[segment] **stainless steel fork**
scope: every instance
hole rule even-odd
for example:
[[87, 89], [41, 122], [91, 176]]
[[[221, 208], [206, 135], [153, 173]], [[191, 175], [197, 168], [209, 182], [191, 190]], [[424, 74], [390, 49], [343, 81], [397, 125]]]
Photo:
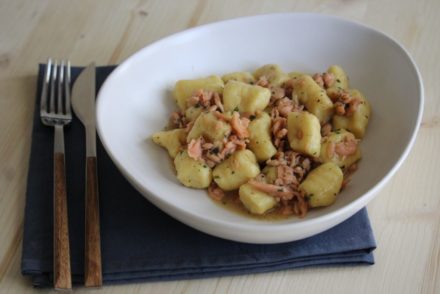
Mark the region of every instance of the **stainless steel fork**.
[[61, 61], [59, 66], [56, 60], [49, 59], [46, 66], [44, 79], [42, 87], [40, 110], [40, 114], [43, 124], [54, 127], [54, 229], [54, 285], [55, 289], [71, 289], [70, 251], [68, 225], [67, 200], [65, 168], [64, 134], [63, 127], [71, 122], [72, 118], [70, 102], [70, 61]]

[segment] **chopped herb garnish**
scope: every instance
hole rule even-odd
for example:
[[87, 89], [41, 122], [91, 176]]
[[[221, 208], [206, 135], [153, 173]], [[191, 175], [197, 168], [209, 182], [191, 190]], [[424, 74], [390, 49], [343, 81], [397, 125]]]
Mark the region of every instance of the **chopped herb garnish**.
[[340, 129], [338, 129], [334, 131], [336, 134], [340, 134]]
[[201, 106], [200, 102], [196, 102], [198, 103], [193, 106], [196, 108], [202, 107]]
[[235, 171], [232, 171], [231, 174], [235, 174]]
[[253, 120], [257, 117], [254, 115], [250, 115], [249, 119], [250, 117], [250, 120]]
[[220, 176], [214, 176], [214, 179], [220, 179]]
[[207, 165], [203, 165], [204, 168], [207, 168]]
[[238, 112], [239, 112], [239, 110], [238, 106], [236, 107], [235, 107], [233, 111]]
[[283, 192], [284, 191], [283, 188], [278, 188], [277, 191], [279, 192]]
[[336, 79], [336, 80], [339, 84], [341, 81], [340, 79]]

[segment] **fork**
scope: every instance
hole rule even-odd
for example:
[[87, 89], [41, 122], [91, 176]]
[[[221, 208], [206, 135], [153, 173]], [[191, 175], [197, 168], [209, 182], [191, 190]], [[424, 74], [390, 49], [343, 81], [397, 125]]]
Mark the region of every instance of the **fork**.
[[46, 66], [41, 96], [40, 113], [41, 119], [44, 125], [54, 127], [54, 214], [54, 289], [65, 290], [72, 288], [70, 263], [70, 253], [68, 224], [67, 199], [65, 169], [64, 132], [64, 126], [70, 123], [72, 119], [70, 100], [70, 61], [61, 61], [59, 67], [56, 59], [54, 62], [49, 58]]

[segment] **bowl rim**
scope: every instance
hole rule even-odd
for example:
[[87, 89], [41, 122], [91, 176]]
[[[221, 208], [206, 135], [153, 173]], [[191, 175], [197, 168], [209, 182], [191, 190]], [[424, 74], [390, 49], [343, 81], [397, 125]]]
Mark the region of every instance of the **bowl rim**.
[[[116, 77], [130, 65], [131, 61], [142, 55], [147, 51], [152, 50], [171, 39], [219, 25], [229, 23], [240, 22], [257, 18], [292, 17], [314, 17], [337, 21], [346, 25], [355, 26], [368, 30], [384, 38], [404, 53], [404, 55], [408, 60], [417, 78], [418, 96], [418, 103], [419, 107], [415, 124], [412, 128], [410, 138], [405, 148], [393, 166], [385, 175], [385, 176], [364, 193], [346, 205], [323, 215], [315, 217], [311, 219], [303, 219], [297, 222], [261, 222], [261, 226], [258, 226], [258, 231], [263, 233], [268, 232], [292, 230], [297, 227], [305, 227], [325, 223], [336, 218], [339, 215], [352, 215], [363, 207], [362, 203], [371, 199], [391, 178], [401, 166], [404, 161], [407, 157], [415, 142], [422, 118], [424, 107], [424, 88], [420, 72], [414, 60], [405, 47], [399, 42], [392, 37], [379, 30], [359, 22], [346, 19], [341, 17], [319, 13], [278, 13], [260, 14], [223, 20], [205, 24], [174, 33], [151, 43], [140, 49], [131, 55], [118, 65], [106, 79], [100, 89], [97, 96], [96, 114], [97, 132], [104, 147], [113, 162], [134, 187], [145, 197], [149, 200], [150, 195], [154, 197], [153, 203], [162, 210], [167, 211], [163, 206], [169, 207], [170, 203], [161, 199], [160, 195], [154, 193], [139, 181], [135, 179], [113, 153], [111, 149], [110, 144], [106, 139], [100, 119], [100, 115], [103, 103], [103, 91], [113, 82]], [[233, 223], [218, 219], [213, 219], [203, 215], [195, 214], [174, 205], [173, 209], [178, 211], [180, 215], [200, 220], [211, 225], [220, 225], [227, 229], [254, 230], [257, 225], [246, 223]], [[186, 223], [182, 218], [176, 215], [171, 216]]]

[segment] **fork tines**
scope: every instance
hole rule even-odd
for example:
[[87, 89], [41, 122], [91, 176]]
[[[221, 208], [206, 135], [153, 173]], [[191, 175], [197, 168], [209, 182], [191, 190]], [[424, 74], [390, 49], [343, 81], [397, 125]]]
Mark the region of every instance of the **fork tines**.
[[71, 120], [70, 95], [70, 86], [71, 74], [70, 61], [66, 60], [56, 61], [49, 58], [46, 66], [41, 95], [40, 111], [42, 117], [43, 123], [50, 125], [57, 124], [64, 124]]

